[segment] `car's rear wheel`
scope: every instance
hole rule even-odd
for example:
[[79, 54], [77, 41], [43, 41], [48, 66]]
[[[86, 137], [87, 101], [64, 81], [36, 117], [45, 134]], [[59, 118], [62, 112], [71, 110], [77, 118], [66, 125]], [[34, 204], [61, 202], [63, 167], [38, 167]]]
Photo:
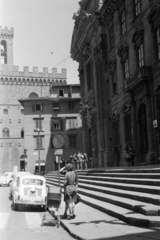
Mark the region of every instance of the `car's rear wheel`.
[[14, 211], [18, 211], [18, 206], [19, 208], [18, 204], [15, 203], [13, 197], [12, 200], [12, 210]]

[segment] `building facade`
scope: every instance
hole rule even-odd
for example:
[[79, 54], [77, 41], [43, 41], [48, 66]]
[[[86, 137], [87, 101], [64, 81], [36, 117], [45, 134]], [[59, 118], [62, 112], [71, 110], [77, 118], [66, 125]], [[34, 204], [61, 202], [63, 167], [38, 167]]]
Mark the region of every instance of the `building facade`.
[[[41, 97], [37, 98], [30, 98], [18, 100], [22, 105], [24, 109], [24, 120], [25, 132], [24, 145], [27, 151], [27, 155], [26, 162], [27, 163], [26, 170], [32, 172], [39, 171], [39, 166], [41, 170], [46, 172], [58, 169], [58, 159], [59, 155], [55, 153], [57, 149], [61, 149], [62, 153], [60, 156], [61, 160], [65, 160], [69, 159], [70, 155], [77, 153], [82, 150], [82, 134], [81, 130], [82, 126], [82, 121], [79, 114], [80, 92], [80, 88], [79, 84], [75, 85], [62, 85], [62, 84], [55, 86], [53, 83], [50, 90], [51, 94], [51, 98], [45, 98]], [[45, 170], [43, 167], [45, 164]]]
[[87, 147], [89, 155], [93, 158], [93, 166], [117, 166], [126, 165], [124, 157], [126, 145], [133, 145], [136, 151], [136, 164], [156, 164], [160, 162], [160, 112], [159, 110], [160, 98], [160, 8], [159, 1], [155, 0], [107, 0], [99, 1], [83, 0], [79, 2], [80, 7], [77, 13], [74, 14], [75, 26], [74, 25], [71, 47], [71, 54], [73, 59], [79, 62], [79, 68], [81, 91], [82, 95], [81, 104], [81, 112], [83, 119], [83, 144]]
[[51, 84], [55, 85], [60, 84], [67, 84], [67, 73], [66, 69], [62, 69], [60, 73], [58, 73], [56, 68], [53, 68], [50, 74], [48, 68], [44, 67], [43, 72], [39, 72], [38, 67], [34, 67], [32, 72], [29, 71], [29, 67], [25, 66], [23, 70], [24, 71], [20, 71], [18, 66], [14, 66], [13, 55], [13, 47], [14, 29], [5, 28], [0, 27], [0, 172], [9, 171], [13, 171], [15, 166], [19, 170], [24, 168], [26, 153], [24, 143], [25, 130], [24, 123], [24, 109], [18, 100], [18, 99], [38, 96], [39, 97], [50, 97], [50, 88]]

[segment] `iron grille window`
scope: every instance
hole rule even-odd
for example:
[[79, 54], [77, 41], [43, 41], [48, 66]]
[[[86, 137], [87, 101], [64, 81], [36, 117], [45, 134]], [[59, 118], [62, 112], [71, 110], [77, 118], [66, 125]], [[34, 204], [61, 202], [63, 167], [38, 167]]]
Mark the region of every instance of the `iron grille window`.
[[140, 0], [135, 0], [135, 15], [138, 16], [141, 12], [141, 7]]
[[132, 141], [131, 126], [131, 113], [129, 112], [130, 113], [126, 113], [124, 116], [124, 129], [125, 143], [130, 143]]
[[72, 148], [76, 148], [77, 146], [77, 136], [75, 135], [69, 135], [69, 147]]
[[126, 32], [126, 21], [125, 10], [123, 10], [121, 16], [121, 28], [122, 34], [123, 36]]
[[157, 51], [157, 55], [159, 61], [160, 59], [160, 25], [156, 30], [156, 37]]
[[43, 137], [41, 136], [38, 137], [38, 136], [34, 139], [36, 139], [36, 149], [43, 149]]
[[112, 125], [112, 130], [113, 142], [113, 146], [118, 146], [120, 144], [119, 133], [119, 120], [117, 119], [118, 120], [113, 120]]
[[138, 66], [140, 67], [144, 66], [144, 57], [143, 44], [140, 44], [137, 50], [138, 54]]

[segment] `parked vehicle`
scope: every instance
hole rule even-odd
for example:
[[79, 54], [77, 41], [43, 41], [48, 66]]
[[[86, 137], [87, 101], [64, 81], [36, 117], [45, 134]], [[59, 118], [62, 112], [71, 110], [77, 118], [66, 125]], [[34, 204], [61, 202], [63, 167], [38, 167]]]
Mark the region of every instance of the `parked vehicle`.
[[15, 186], [16, 186], [17, 177], [23, 175], [29, 175], [32, 173], [21, 171], [23, 172], [17, 172], [13, 174], [13, 180], [10, 185], [10, 200], [12, 200], [12, 198]]
[[41, 206], [45, 211], [46, 207], [47, 194], [46, 179], [42, 176], [38, 176], [30, 174], [31, 175], [21, 175], [16, 178], [16, 182], [15, 184], [14, 191], [12, 194], [12, 209], [16, 211], [20, 208], [19, 207], [26, 205], [27, 206]]
[[5, 174], [4, 172], [0, 178], [0, 186], [6, 186], [4, 185], [9, 186], [10, 186], [11, 183], [13, 179], [13, 176], [14, 172], [5, 172]]

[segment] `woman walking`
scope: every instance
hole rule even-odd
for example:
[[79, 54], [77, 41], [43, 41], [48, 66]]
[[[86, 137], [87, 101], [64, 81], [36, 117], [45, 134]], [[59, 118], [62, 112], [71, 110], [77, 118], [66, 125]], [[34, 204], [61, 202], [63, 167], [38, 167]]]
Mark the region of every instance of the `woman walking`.
[[[63, 217], [64, 218], [66, 218], [69, 220], [74, 219], [75, 217], [75, 203], [77, 196], [78, 178], [78, 176], [76, 172], [74, 171], [73, 166], [72, 164], [67, 164], [67, 173], [65, 174], [64, 181], [64, 187], [65, 191], [64, 195], [64, 199], [66, 203], [66, 211]], [[68, 218], [67, 218], [67, 212], [68, 208], [70, 214]]]

